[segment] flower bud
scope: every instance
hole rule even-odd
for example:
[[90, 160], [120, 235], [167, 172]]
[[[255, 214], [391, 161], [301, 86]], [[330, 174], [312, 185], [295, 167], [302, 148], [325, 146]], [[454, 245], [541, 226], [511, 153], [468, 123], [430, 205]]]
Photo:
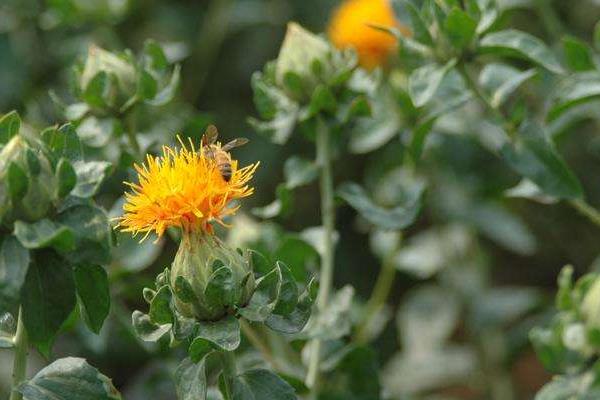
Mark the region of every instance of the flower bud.
[[327, 42], [321, 37], [306, 30], [298, 24], [293, 22], [288, 24], [287, 32], [278, 57], [276, 65], [276, 80], [279, 85], [283, 84], [286, 73], [291, 72], [297, 74], [304, 80], [312, 80], [312, 65], [315, 60], [323, 61], [330, 54], [330, 48]]
[[202, 230], [184, 233], [177, 253], [171, 268], [169, 283], [175, 296], [175, 304], [178, 310], [183, 316], [200, 320], [217, 320], [229, 313], [235, 312], [236, 308], [244, 306], [249, 300], [254, 290], [255, 284], [249, 256], [238, 252], [228, 247], [215, 236]]
[[[43, 153], [33, 147], [20, 135], [15, 135], [0, 152], [0, 223], [9, 224], [18, 219], [31, 222], [41, 219], [47, 214], [52, 202], [52, 196], [55, 180], [50, 163]], [[15, 164], [24, 174], [23, 179], [27, 179], [28, 183], [22, 186], [27, 189], [22, 195], [15, 199], [10, 193], [10, 179], [7, 179], [11, 164]]]

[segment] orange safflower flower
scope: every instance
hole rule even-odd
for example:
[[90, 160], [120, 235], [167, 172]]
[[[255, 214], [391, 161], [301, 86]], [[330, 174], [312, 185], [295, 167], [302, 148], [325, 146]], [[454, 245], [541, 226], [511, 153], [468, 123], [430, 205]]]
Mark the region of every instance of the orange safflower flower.
[[345, 0], [334, 12], [329, 25], [328, 31], [331, 42], [338, 48], [353, 48], [357, 51], [360, 63], [364, 68], [371, 69], [384, 64], [392, 52], [396, 49], [397, 41], [393, 36], [375, 29], [370, 25], [401, 29], [402, 33], [407, 33], [406, 29], [397, 22], [391, 5], [388, 0]]
[[[144, 239], [153, 231], [160, 237], [168, 227], [180, 227], [185, 233], [199, 229], [212, 234], [212, 221], [224, 225], [223, 218], [236, 212], [239, 206], [231, 207], [231, 201], [252, 195], [254, 189], [247, 185], [259, 164], [257, 163], [239, 169], [237, 160], [231, 160], [232, 175], [228, 181], [224, 179], [218, 166], [214, 159], [206, 155], [202, 148], [196, 150], [191, 140], [188, 148], [180, 141], [182, 147], [178, 150], [174, 150], [164, 145], [162, 157], [147, 156], [146, 163], [141, 166], [134, 165], [139, 177], [139, 183], [126, 183], [133, 190], [126, 194], [126, 202], [123, 208], [125, 214], [118, 219], [118, 225], [124, 232], [131, 232], [135, 235], [145, 233]], [[216, 143], [219, 149], [221, 143]]]

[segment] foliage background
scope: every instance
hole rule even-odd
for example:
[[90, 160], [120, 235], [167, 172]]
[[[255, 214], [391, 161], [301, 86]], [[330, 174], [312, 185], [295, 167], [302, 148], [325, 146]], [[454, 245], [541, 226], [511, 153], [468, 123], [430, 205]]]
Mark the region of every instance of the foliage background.
[[[312, 156], [310, 144], [298, 139], [281, 148], [254, 133], [247, 123], [247, 117], [255, 114], [249, 77], [276, 56], [288, 20], [295, 20], [317, 32], [324, 31], [335, 0], [216, 0], [211, 1], [123, 0], [0, 0], [0, 111], [17, 109], [26, 121], [40, 127], [63, 122], [47, 91], [52, 89], [62, 96], [67, 96], [69, 66], [84, 55], [92, 42], [110, 50], [141, 49], [145, 39], [152, 38], [164, 45], [171, 59], [181, 62], [183, 68], [179, 102], [163, 112], [170, 122], [169, 126], [153, 128], [171, 133], [178, 131], [197, 137], [209, 121], [215, 122], [224, 138], [247, 136], [251, 143], [236, 152], [243, 164], [255, 160], [262, 160], [255, 182], [256, 194], [244, 204], [245, 210], [271, 203], [277, 185], [282, 179], [283, 163], [292, 154]], [[445, 144], [426, 156], [427, 164], [472, 187], [486, 198], [505, 203], [518, 219], [519, 227], [536, 239], [536, 251], [518, 254], [483, 236], [482, 240], [491, 275], [491, 287], [531, 286], [540, 290], [542, 300], [523, 322], [525, 327], [547, 318], [546, 307], [551, 305], [557, 273], [564, 264], [572, 263], [579, 272], [586, 271], [598, 255], [599, 230], [566, 205], [542, 206], [522, 200], [502, 200], [502, 191], [519, 180], [471, 139], [457, 135], [438, 135]], [[125, 274], [111, 290], [119, 293], [122, 304], [113, 304], [112, 315], [99, 338], [72, 326], [59, 340], [53, 356], [73, 355], [82, 356], [112, 378], [126, 399], [143, 399], [150, 392], [155, 400], [174, 397], [168, 370], [174, 368], [176, 356], [165, 349], [153, 349], [137, 341], [128, 328], [129, 314], [121, 310], [141, 307], [141, 287], [151, 282], [176, 249], [170, 243], [159, 259], [143, 272]], [[518, 6], [505, 14], [503, 24], [533, 33], [560, 51], [560, 38], [566, 31], [590, 43], [594, 26], [600, 15], [600, 2], [592, 0], [559, 1], [539, 0], [511, 0]], [[361, 298], [368, 297], [379, 269], [379, 261], [372, 255], [352, 209], [344, 205], [338, 211], [339, 245], [337, 249], [336, 287], [351, 283]], [[559, 135], [559, 148], [583, 183], [591, 204], [600, 204], [600, 187], [597, 174], [600, 158], [600, 139], [597, 122], [586, 120], [571, 126]], [[528, 346], [518, 345], [508, 359], [506, 367], [521, 398], [528, 399], [549, 378]], [[292, 213], [279, 221], [287, 230], [296, 231], [319, 224], [317, 185], [300, 189]], [[362, 181], [368, 173], [367, 166], [384, 159], [384, 150], [368, 155], [344, 155], [333, 164], [337, 181]], [[399, 348], [394, 324], [389, 324], [383, 335], [374, 343], [381, 363], [385, 363]], [[408, 274], [401, 274], [397, 280], [390, 304], [399, 305], [411, 288], [423, 282]], [[436, 201], [431, 200], [417, 224], [409, 229], [407, 237], [436, 224]], [[6, 395], [9, 382], [10, 351], [0, 354], [0, 398]], [[465, 386], [458, 384], [445, 389], [445, 394], [461, 398], [478, 398]], [[468, 328], [463, 320], [452, 336], [459, 342], [468, 341]], [[104, 205], [109, 209], [114, 199], [107, 195]], [[32, 371], [37, 370], [43, 361], [29, 365]], [[489, 218], [488, 224], [501, 223]], [[480, 370], [478, 375], [494, 373]], [[106, 185], [120, 185], [117, 180]]]

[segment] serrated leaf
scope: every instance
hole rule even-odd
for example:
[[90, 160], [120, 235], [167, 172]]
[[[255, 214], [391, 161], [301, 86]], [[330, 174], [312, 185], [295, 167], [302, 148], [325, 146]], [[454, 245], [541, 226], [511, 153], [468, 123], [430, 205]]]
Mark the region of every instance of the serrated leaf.
[[25, 400], [47, 400], [51, 399], [88, 400], [120, 400], [121, 396], [112, 383], [111, 379], [102, 374], [95, 368], [91, 366], [82, 358], [67, 357], [57, 360], [41, 370], [31, 379], [23, 383], [18, 387], [18, 391], [23, 395]]
[[101, 266], [89, 264], [80, 264], [74, 267], [74, 274], [77, 294], [81, 304], [81, 311], [86, 323], [93, 332], [99, 333], [110, 309], [110, 298], [108, 276], [106, 271]]
[[14, 225], [14, 234], [23, 246], [28, 249], [32, 249], [53, 248], [60, 252], [68, 252], [74, 250], [75, 246], [75, 237], [73, 231], [64, 225], [58, 224], [48, 219], [43, 219], [30, 224], [20, 221], [16, 221]]
[[561, 74], [565, 71], [555, 56], [549, 48], [539, 39], [527, 33], [512, 29], [487, 34], [480, 42], [480, 47], [481, 51], [502, 55], [513, 56], [531, 61], [557, 74]]

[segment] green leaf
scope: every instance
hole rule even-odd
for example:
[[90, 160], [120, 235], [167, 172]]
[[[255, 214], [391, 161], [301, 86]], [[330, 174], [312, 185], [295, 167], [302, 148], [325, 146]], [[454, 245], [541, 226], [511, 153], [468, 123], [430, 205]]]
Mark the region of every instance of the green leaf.
[[77, 292], [81, 305], [81, 311], [86, 323], [93, 332], [99, 333], [110, 309], [110, 298], [108, 276], [103, 267], [96, 265], [88, 264], [81, 264], [74, 267], [74, 275]]
[[253, 369], [248, 370], [234, 378], [232, 381], [232, 396], [231, 400], [297, 400], [294, 388], [272, 372], [264, 369]]
[[239, 314], [250, 321], [264, 321], [273, 311], [277, 303], [281, 288], [282, 276], [280, 265], [276, 264], [272, 271], [257, 280], [255, 290], [250, 300], [246, 306], [238, 310]]
[[552, 100], [552, 104], [547, 117], [549, 121], [553, 121], [574, 107], [597, 99], [600, 95], [600, 73], [595, 71], [591, 72], [579, 73], [568, 76], [557, 88], [554, 96]]
[[460, 50], [465, 49], [472, 41], [475, 36], [477, 27], [477, 22], [468, 14], [459, 8], [453, 8], [445, 20], [444, 29], [448, 38], [454, 47]]
[[36, 177], [40, 174], [41, 170], [41, 165], [38, 156], [35, 151], [31, 148], [27, 148], [25, 154], [27, 168], [29, 172], [32, 176]]
[[173, 317], [170, 305], [172, 296], [171, 289], [166, 285], [160, 288], [152, 300], [150, 307], [149, 314], [150, 320], [154, 323], [161, 325], [165, 324], [169, 324], [173, 322]]
[[528, 60], [539, 65], [556, 74], [563, 74], [564, 70], [551, 50], [539, 39], [527, 33], [512, 29], [487, 34], [480, 42], [480, 48], [482, 52], [487, 52], [500, 55], [512, 56]]
[[421, 107], [428, 103], [435, 94], [446, 74], [453, 68], [456, 63], [456, 59], [452, 59], [443, 66], [434, 63], [426, 65], [413, 71], [409, 78], [409, 94], [413, 102], [416, 107]]
[[59, 224], [47, 219], [43, 219], [30, 224], [20, 221], [16, 221], [14, 227], [14, 234], [24, 247], [28, 249], [38, 249], [51, 247], [60, 252], [69, 252], [75, 249], [75, 239], [73, 231], [66, 226]]
[[412, 32], [416, 41], [421, 43], [427, 46], [433, 46], [433, 39], [426, 25], [421, 16], [420, 12], [412, 2], [407, 0], [400, 1], [405, 8], [409, 15], [411, 24]]
[[160, 325], [153, 323], [148, 315], [137, 310], [132, 313], [132, 324], [136, 333], [143, 341], [152, 342], [156, 342], [168, 332], [171, 330], [171, 324]]
[[12, 201], [16, 203], [20, 201], [23, 197], [27, 193], [29, 185], [29, 178], [25, 172], [18, 164], [14, 162], [10, 162], [7, 173], [6, 179], [8, 190], [10, 196]]
[[76, 305], [75, 288], [71, 266], [52, 251], [37, 252], [34, 262], [30, 265], [22, 291], [23, 320], [27, 331], [29, 340], [48, 358], [52, 344], [60, 328], [70, 315]]
[[72, 263], [80, 263], [80, 262], [97, 264], [101, 265], [106, 264], [110, 261], [111, 237], [111, 230], [108, 219], [105, 212], [101, 209], [97, 207], [89, 205], [78, 205], [66, 209], [58, 215], [56, 221], [70, 228], [75, 234], [76, 251], [67, 254], [66, 256]]
[[61, 198], [66, 196], [72, 191], [75, 186], [77, 182], [77, 176], [75, 171], [72, 165], [68, 160], [64, 158], [60, 158], [56, 168], [57, 190], [57, 197]]
[[280, 261], [277, 261], [277, 266], [281, 272], [281, 284], [277, 303], [273, 312], [282, 315], [288, 315], [294, 310], [298, 302], [299, 296], [297, 284], [291, 271], [285, 264]]
[[136, 94], [137, 97], [142, 100], [152, 99], [156, 96], [158, 89], [158, 85], [156, 81], [152, 75], [148, 72], [143, 69], [139, 73], [138, 78]]
[[100, 71], [90, 80], [84, 89], [82, 95], [83, 100], [92, 107], [103, 108], [108, 106], [108, 99], [113, 85], [109, 74], [104, 71]]
[[114, 386], [111, 380], [81, 358], [68, 357], [59, 359], [41, 370], [31, 379], [23, 383], [18, 387], [18, 391], [23, 394], [25, 400], [57, 400], [61, 399], [78, 400], [120, 400], [121, 396]]
[[314, 181], [318, 175], [319, 168], [314, 162], [298, 156], [292, 156], [285, 161], [284, 168], [284, 173], [286, 185], [288, 189], [294, 189], [308, 184]]
[[176, 65], [171, 76], [169, 83], [161, 89], [158, 92], [153, 98], [145, 101], [147, 104], [158, 107], [163, 106], [167, 104], [173, 100], [176, 94], [180, 84], [180, 75], [181, 67], [178, 65]]
[[175, 381], [177, 397], [178, 400], [205, 400], [207, 392], [207, 380], [205, 368], [205, 358], [195, 362], [189, 358], [185, 358], [179, 365], [175, 371]]
[[198, 300], [190, 283], [189, 283], [184, 276], [178, 275], [175, 281], [174, 288], [174, 292], [177, 298], [181, 301], [185, 303], [191, 303]]
[[20, 129], [21, 121], [20, 117], [16, 111], [12, 111], [0, 117], [0, 144], [6, 144], [13, 136], [17, 135]]
[[17, 324], [13, 316], [9, 312], [5, 312], [0, 315], [0, 349], [9, 349], [14, 347], [14, 337], [16, 333], [16, 326]]
[[373, 224], [381, 228], [398, 230], [403, 229], [412, 224], [415, 220], [421, 208], [421, 196], [425, 188], [422, 183], [415, 183], [414, 187], [410, 189], [410, 195], [403, 199], [403, 203], [391, 208], [384, 208], [374, 203], [363, 188], [359, 185], [355, 183], [344, 183], [338, 190], [338, 195], [350, 205], [359, 212], [362, 217]]
[[479, 79], [480, 85], [490, 93], [490, 102], [494, 108], [498, 108], [525, 82], [535, 76], [537, 71], [533, 68], [522, 72], [515, 68], [507, 65], [496, 63], [485, 65], [482, 70]]
[[315, 88], [312, 94], [311, 99], [309, 103], [308, 113], [305, 118], [307, 119], [316, 115], [322, 112], [332, 112], [336, 110], [337, 104], [336, 98], [328, 87], [324, 85], [320, 85]]
[[155, 40], [149, 39], [144, 42], [143, 56], [144, 56], [145, 65], [153, 70], [160, 71], [165, 70], [169, 66], [169, 62], [161, 46]]
[[573, 289], [573, 267], [569, 265], [562, 268], [557, 280], [558, 286], [558, 290], [556, 296], [556, 305], [557, 309], [564, 311], [572, 309], [574, 305], [573, 300], [571, 293]]
[[481, 34], [488, 30], [492, 26], [499, 16], [500, 14], [498, 7], [495, 0], [476, 0], [480, 13], [479, 23], [477, 27], [477, 34]]
[[306, 289], [299, 297], [296, 306], [290, 313], [284, 314], [279, 314], [277, 309], [268, 317], [265, 323], [268, 327], [276, 331], [287, 334], [294, 334], [300, 332], [306, 325], [310, 317], [313, 304], [316, 296], [313, 296], [312, 291], [314, 288], [314, 279], [308, 285]]
[[17, 304], [20, 296], [20, 292], [25, 280], [30, 263], [30, 254], [28, 250], [22, 246], [14, 236], [6, 235], [0, 247], [0, 310], [10, 310]]
[[82, 146], [76, 131], [72, 124], [65, 124], [58, 129], [50, 128], [45, 129], [41, 134], [43, 140], [48, 146], [52, 150], [53, 154], [57, 159], [63, 157], [72, 162], [82, 159], [83, 155]]
[[77, 177], [77, 183], [72, 192], [74, 196], [82, 198], [89, 198], [95, 195], [98, 191], [108, 172], [111, 167], [110, 163], [102, 161], [93, 161], [91, 162], [77, 162], [73, 164]]
[[190, 345], [188, 349], [188, 353], [190, 358], [195, 362], [199, 362], [207, 355], [215, 349], [211, 342], [205, 339], [201, 338], [195, 338]]
[[222, 266], [213, 272], [209, 278], [208, 282], [204, 291], [204, 296], [209, 307], [220, 309], [234, 305], [236, 300], [236, 283], [233, 274], [233, 272], [229, 266]]
[[252, 264], [252, 270], [256, 273], [262, 276], [268, 274], [272, 269], [272, 263], [261, 253], [255, 250], [250, 249], [249, 252], [251, 258]]
[[192, 342], [190, 349], [194, 348], [191, 353], [198, 354], [198, 348], [200, 347], [205, 348], [203, 341], [207, 341], [219, 350], [228, 351], [233, 351], [239, 346], [241, 338], [240, 333], [240, 322], [233, 316], [229, 315], [217, 321], [203, 321], [199, 322], [195, 339]]
[[593, 54], [591, 48], [584, 42], [572, 36], [565, 36], [562, 40], [565, 58], [568, 67], [574, 71], [586, 71], [595, 69], [595, 65], [593, 59]]
[[547, 195], [565, 199], [581, 199], [583, 195], [583, 190], [579, 181], [557, 152], [542, 127], [531, 121], [525, 121], [513, 143], [506, 143], [500, 150], [501, 157], [505, 160], [510, 167], [539, 186]]

